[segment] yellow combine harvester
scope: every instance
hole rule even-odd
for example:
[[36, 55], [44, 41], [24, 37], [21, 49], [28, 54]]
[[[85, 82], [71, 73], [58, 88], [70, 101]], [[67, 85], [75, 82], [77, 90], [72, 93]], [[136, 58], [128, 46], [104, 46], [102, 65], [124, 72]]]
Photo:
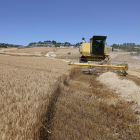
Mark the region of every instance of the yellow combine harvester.
[[126, 72], [128, 69], [128, 63], [127, 65], [125, 61], [123, 64], [119, 64], [113, 65], [112, 66], [110, 56], [107, 54], [106, 41], [107, 36], [99, 36], [95, 35], [90, 38], [90, 42], [85, 42], [85, 40], [86, 39], [82, 38], [83, 42], [80, 48], [79, 49], [80, 54], [81, 54], [79, 62], [74, 62], [70, 61], [69, 64], [70, 65], [74, 65], [81, 66], [81, 67], [90, 69], [97, 68], [106, 68], [107, 70], [109, 69], [113, 69], [118, 70], [126, 76], [127, 73]]

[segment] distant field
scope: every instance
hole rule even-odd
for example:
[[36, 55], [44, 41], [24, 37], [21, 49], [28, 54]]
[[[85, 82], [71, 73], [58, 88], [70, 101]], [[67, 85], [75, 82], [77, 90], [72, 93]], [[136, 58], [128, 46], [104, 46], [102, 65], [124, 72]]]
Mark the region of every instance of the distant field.
[[[17, 56], [44, 56], [49, 52], [51, 51], [54, 54], [58, 57], [66, 56], [64, 57], [66, 57], [78, 55], [79, 57], [79, 49], [68, 48], [64, 48], [60, 49], [62, 48], [50, 47], [33, 47], [31, 48], [23, 48], [25, 49], [11, 48], [1, 49], [0, 52], [0, 54], [10, 55]], [[70, 55], [67, 54], [70, 53]]]
[[22, 56], [40, 56], [41, 53], [44, 53], [45, 54], [50, 51], [54, 51], [55, 49], [56, 48], [48, 47], [35, 47], [33, 48], [23, 48], [25, 49], [11, 48], [1, 49], [0, 52], [0, 54], [6, 54], [4, 55], [8, 54], [6, 55]]

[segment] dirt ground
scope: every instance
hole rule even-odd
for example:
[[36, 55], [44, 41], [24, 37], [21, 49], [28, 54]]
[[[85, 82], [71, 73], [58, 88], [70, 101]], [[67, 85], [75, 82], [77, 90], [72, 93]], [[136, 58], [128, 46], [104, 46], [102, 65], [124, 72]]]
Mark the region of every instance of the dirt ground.
[[109, 54], [111, 58], [111, 62], [114, 63], [123, 63], [124, 61], [128, 64], [128, 68], [129, 67], [127, 72], [128, 72], [129, 75], [132, 75], [137, 77], [140, 78], [140, 56], [132, 56], [131, 57], [130, 52], [113, 52], [115, 53], [111, 53]]

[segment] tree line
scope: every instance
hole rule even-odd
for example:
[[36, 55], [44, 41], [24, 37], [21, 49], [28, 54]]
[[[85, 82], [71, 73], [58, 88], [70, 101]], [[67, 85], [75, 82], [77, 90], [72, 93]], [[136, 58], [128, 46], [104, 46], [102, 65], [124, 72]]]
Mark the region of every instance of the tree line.
[[[114, 44], [110, 46], [114, 49], [116, 49], [124, 51], [130, 52], [134, 51], [140, 53], [140, 45], [138, 45], [134, 43], [125, 43], [121, 44]], [[54, 40], [51, 41], [49, 40], [46, 41], [42, 42], [41, 41], [37, 42], [32, 42], [28, 44], [28, 46], [32, 46], [34, 44], [41, 44], [39, 45], [44, 44], [52, 44], [56, 47], [65, 46], [69, 47], [70, 46], [76, 46], [74, 47], [79, 46], [83, 43], [81, 42], [79, 42], [75, 44], [72, 44], [68, 42], [60, 43], [62, 42], [57, 42]], [[0, 48], [16, 47], [22, 46], [20, 45], [16, 45], [5, 43], [0, 43]]]
[[21, 45], [16, 45], [5, 43], [0, 43], [0, 48], [2, 48], [13, 47], [16, 48], [14, 47], [19, 47]]
[[28, 47], [29, 46], [32, 46], [34, 44], [41, 44], [39, 45], [44, 44], [52, 44], [56, 47], [65, 46], [69, 46], [67, 47], [72, 46], [79, 46], [83, 43], [81, 42], [79, 42], [75, 44], [72, 44], [68, 42], [60, 43], [62, 42], [57, 42], [54, 40], [51, 41], [49, 40], [42, 42], [41, 41], [37, 42], [33, 42], [29, 43]]
[[114, 48], [112, 49], [124, 50], [122, 51], [130, 52], [135, 51], [139, 53], [140, 53], [140, 45], [136, 45], [135, 43], [125, 43], [121, 44], [114, 44], [110, 46]]

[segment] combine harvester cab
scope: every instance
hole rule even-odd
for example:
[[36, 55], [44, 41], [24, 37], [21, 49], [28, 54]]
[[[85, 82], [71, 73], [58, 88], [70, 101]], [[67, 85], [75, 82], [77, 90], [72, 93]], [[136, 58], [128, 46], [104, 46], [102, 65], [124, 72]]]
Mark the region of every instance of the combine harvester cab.
[[84, 38], [82, 38], [83, 42], [80, 48], [79, 47], [80, 54], [81, 52], [81, 56], [80, 60], [83, 61], [87, 62], [88, 61], [99, 61], [107, 59], [107, 60], [111, 59], [109, 57], [109, 55], [107, 55], [106, 44], [106, 40], [107, 36], [93, 36], [90, 38], [90, 42], [86, 42], [85, 43]]
[[67, 64], [72, 65], [74, 65], [81, 66], [84, 71], [86, 67], [86, 70], [91, 71], [97, 69], [103, 70], [104, 69], [111, 70], [109, 69], [117, 70], [119, 72], [123, 73], [123, 74], [125, 77], [127, 73], [126, 72], [128, 69], [128, 64], [125, 62], [121, 64], [111, 64], [111, 60], [109, 55], [107, 54], [106, 41], [107, 36], [99, 36], [95, 35], [90, 38], [90, 42], [85, 42], [85, 40], [86, 39], [82, 38], [83, 42], [80, 48], [79, 47], [79, 51], [81, 55], [79, 59], [79, 62], [71, 61]]

